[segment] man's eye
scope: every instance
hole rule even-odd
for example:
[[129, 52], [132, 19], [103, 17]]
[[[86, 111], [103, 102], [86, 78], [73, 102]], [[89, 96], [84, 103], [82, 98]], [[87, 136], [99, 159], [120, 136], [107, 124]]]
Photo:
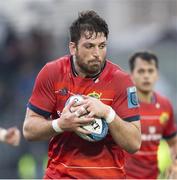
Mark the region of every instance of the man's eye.
[[106, 45], [107, 44], [103, 44], [98, 47], [101, 49], [103, 49]]
[[93, 47], [93, 46], [89, 44], [90, 45], [85, 45], [86, 48], [89, 49]]
[[141, 69], [139, 70], [138, 71], [139, 74], [143, 74], [144, 72], [145, 71]]
[[155, 72], [154, 71], [153, 69], [149, 69], [149, 71], [147, 71], [151, 74]]

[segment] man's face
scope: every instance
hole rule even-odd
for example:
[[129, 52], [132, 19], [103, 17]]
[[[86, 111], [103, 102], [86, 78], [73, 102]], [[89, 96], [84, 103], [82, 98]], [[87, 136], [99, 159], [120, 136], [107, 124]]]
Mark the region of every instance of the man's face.
[[80, 71], [88, 76], [90, 75], [91, 76], [96, 74], [100, 72], [100, 71], [104, 65], [106, 58], [106, 49], [107, 51], [106, 44], [106, 38], [103, 33], [98, 33], [96, 36], [96, 33], [93, 33], [90, 37], [90, 33], [87, 31], [81, 35], [80, 41], [79, 39], [77, 46], [75, 43], [75, 47], [74, 54], [72, 54], [76, 56], [76, 61], [78, 68], [79, 66], [79, 71]]
[[156, 67], [154, 59], [149, 62], [146, 61], [140, 58], [136, 58], [134, 70], [132, 72], [132, 77], [135, 84], [138, 90], [144, 93], [148, 93], [152, 91], [153, 91], [154, 86], [158, 78], [158, 71]]

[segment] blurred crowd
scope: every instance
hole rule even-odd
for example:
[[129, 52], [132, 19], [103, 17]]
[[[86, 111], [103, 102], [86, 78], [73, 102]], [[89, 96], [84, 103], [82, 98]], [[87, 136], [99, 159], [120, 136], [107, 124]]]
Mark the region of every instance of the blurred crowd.
[[[52, 41], [51, 35], [39, 29], [31, 29], [28, 33], [19, 35], [15, 30], [8, 22], [0, 24], [1, 28], [0, 35], [0, 97], [0, 115], [1, 127], [7, 128], [10, 126], [17, 126], [22, 132], [22, 126], [27, 102], [31, 94], [34, 80], [39, 70], [49, 59], [50, 49]], [[1, 152], [0, 157], [0, 166], [0, 178], [21, 178], [18, 169], [20, 159], [24, 154], [28, 153], [34, 155], [35, 161], [42, 161], [37, 163], [42, 171], [42, 164], [43, 159], [39, 159], [45, 154], [47, 150], [47, 143], [31, 143], [34, 145], [30, 145], [22, 138], [20, 146], [15, 148], [9, 146], [5, 144], [1, 144], [0, 149]], [[41, 177], [40, 171], [38, 171], [39, 176], [36, 177]], [[9, 174], [9, 167], [11, 172]]]

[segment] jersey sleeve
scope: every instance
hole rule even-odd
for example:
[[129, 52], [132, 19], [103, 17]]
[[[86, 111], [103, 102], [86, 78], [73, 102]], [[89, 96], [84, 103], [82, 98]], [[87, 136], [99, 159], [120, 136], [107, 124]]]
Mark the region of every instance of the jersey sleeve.
[[170, 102], [168, 102], [169, 110], [169, 118], [165, 126], [163, 133], [163, 138], [165, 139], [169, 139], [175, 136], [177, 132], [177, 129], [175, 121], [174, 112], [172, 106]]
[[117, 91], [117, 95], [114, 100], [113, 103], [113, 108], [120, 117], [125, 120], [130, 122], [132, 121], [136, 121], [140, 119], [139, 112], [139, 105], [137, 95], [136, 88], [133, 83], [129, 75], [125, 75], [123, 79], [119, 80], [121, 82], [117, 83], [119, 82], [116, 83], [118, 87], [116, 91]]
[[54, 86], [54, 78], [52, 77], [52, 73], [54, 72], [49, 73], [48, 65], [46, 64], [39, 73], [36, 79], [33, 90], [32, 94], [29, 100], [28, 107], [35, 112], [45, 117], [49, 117], [51, 113], [54, 108], [56, 102]]

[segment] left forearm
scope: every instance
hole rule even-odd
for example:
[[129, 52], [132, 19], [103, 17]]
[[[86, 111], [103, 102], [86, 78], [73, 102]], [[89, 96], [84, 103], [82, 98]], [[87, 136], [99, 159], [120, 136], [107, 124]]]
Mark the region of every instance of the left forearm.
[[112, 136], [115, 142], [126, 151], [130, 153], [133, 153], [140, 149], [141, 142], [141, 137], [140, 122], [138, 121], [131, 123], [133, 122], [127, 122], [123, 120], [118, 116], [116, 114], [116, 116], [113, 122], [109, 124], [109, 129]]
[[176, 161], [177, 155], [177, 136], [174, 137], [169, 139], [168, 138], [167, 142], [170, 148], [170, 150], [172, 161]]
[[133, 153], [140, 149], [141, 141], [141, 136], [140, 123], [139, 121], [127, 122], [121, 119], [116, 113], [112, 107], [103, 103], [99, 100], [95, 98], [91, 97], [84, 96], [84, 100], [78, 104], [77, 105], [84, 106], [85, 109], [89, 112], [88, 116], [93, 117], [95, 116], [98, 117], [105, 119], [108, 124], [109, 128], [109, 130], [114, 140], [121, 148], [130, 153]]

